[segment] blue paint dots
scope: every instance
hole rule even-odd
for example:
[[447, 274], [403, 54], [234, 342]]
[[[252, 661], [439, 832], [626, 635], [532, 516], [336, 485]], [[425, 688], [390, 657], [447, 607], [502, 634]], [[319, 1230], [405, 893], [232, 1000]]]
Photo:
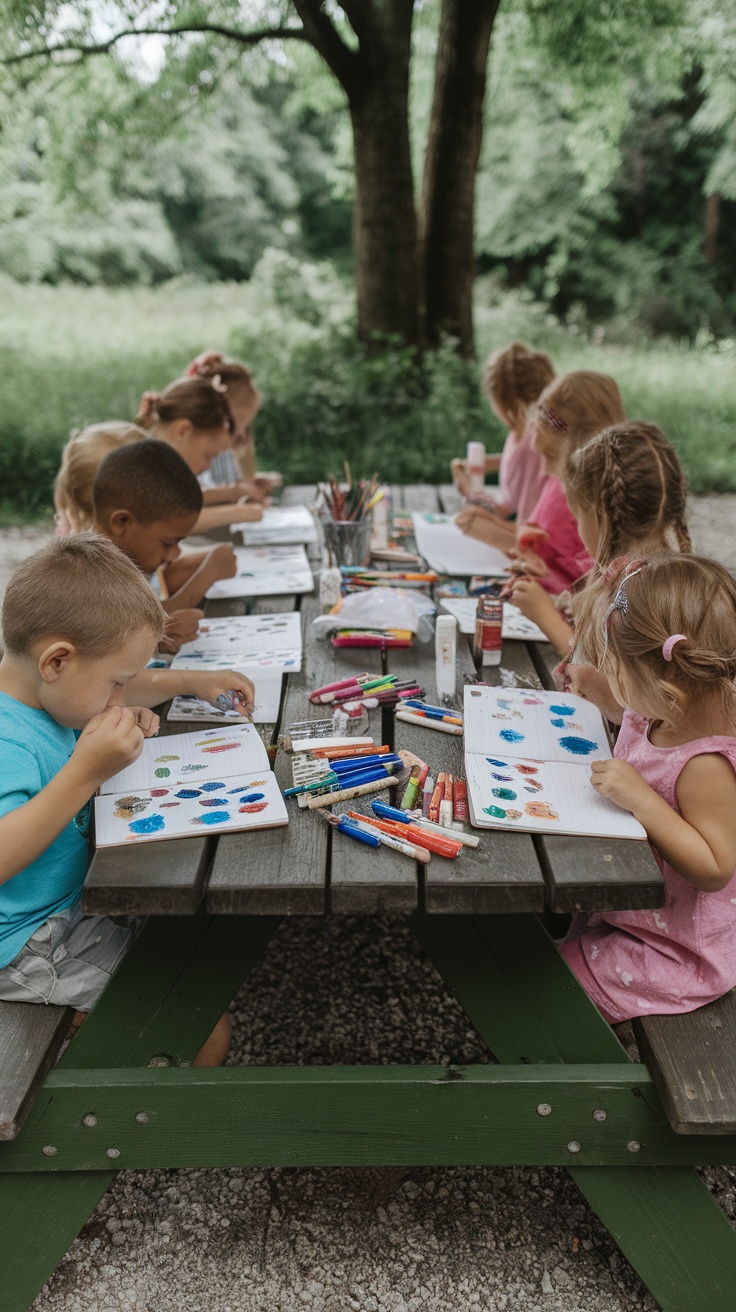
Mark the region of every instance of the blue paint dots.
[[501, 768], [509, 768], [507, 762], [493, 758], [486, 758], [487, 762], [491, 765]]
[[483, 812], [493, 818], [502, 819], [506, 819], [506, 812], [504, 809], [494, 805], [490, 805], [490, 806], [483, 808]]
[[211, 810], [203, 813], [195, 817], [191, 823], [208, 825], [212, 826], [226, 822], [230, 819], [230, 812], [221, 810]]
[[517, 743], [523, 741], [525, 736], [517, 731], [512, 729], [502, 729], [499, 736], [507, 743]]
[[210, 798], [200, 798], [199, 805], [204, 807], [221, 806], [227, 806], [227, 799], [223, 797], [217, 798], [208, 797]]
[[506, 788], [495, 788], [491, 790], [492, 794], [493, 795], [501, 800], [510, 801], [516, 800], [517, 794], [513, 790]]
[[254, 793], [248, 794], [241, 796], [239, 800], [241, 804], [247, 804], [256, 802], [262, 800], [265, 794], [256, 792]]
[[207, 781], [202, 783], [201, 787], [202, 791], [212, 792], [224, 790], [225, 786], [222, 782]]
[[549, 708], [550, 712], [558, 716], [571, 716], [575, 714], [575, 708], [564, 704], [562, 705], [551, 705]]
[[128, 827], [132, 833], [140, 835], [150, 835], [159, 832], [165, 828], [165, 819], [159, 813], [155, 813], [147, 817], [143, 817], [130, 823]]
[[199, 797], [201, 794], [200, 790], [183, 789], [176, 793], [176, 797], [183, 799], [191, 799]]
[[564, 749], [572, 754], [580, 756], [586, 756], [593, 752], [599, 750], [598, 744], [590, 740], [576, 736], [568, 736], [560, 739], [559, 742]]
[[550, 722], [553, 727], [560, 728], [566, 728], [566, 721], [561, 718], [553, 718]]

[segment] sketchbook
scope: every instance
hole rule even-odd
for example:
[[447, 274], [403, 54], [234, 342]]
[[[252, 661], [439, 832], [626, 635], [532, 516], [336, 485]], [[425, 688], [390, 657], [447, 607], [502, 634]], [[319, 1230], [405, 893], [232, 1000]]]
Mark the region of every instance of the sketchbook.
[[171, 663], [171, 669], [235, 670], [253, 677], [267, 670], [298, 672], [301, 668], [302, 652], [301, 619], [297, 612], [282, 613], [242, 617], [227, 617], [219, 619], [206, 619], [200, 622], [197, 638], [189, 643], [183, 644]]
[[646, 831], [631, 814], [595, 792], [590, 782], [590, 761], [612, 757], [602, 715], [591, 703], [577, 696], [532, 690], [468, 686], [464, 695], [465, 766], [472, 824], [478, 827], [510, 829], [532, 832], [646, 840]]
[[454, 516], [425, 512], [414, 512], [412, 516], [417, 549], [432, 568], [445, 575], [462, 576], [481, 575], [503, 577], [509, 575], [510, 559], [501, 551], [466, 535], [457, 527]]
[[[503, 615], [502, 636], [503, 640], [514, 640], [548, 642], [547, 637], [537, 625], [522, 614], [518, 607], [509, 602], [503, 602]], [[454, 616], [458, 622], [460, 632], [464, 634], [474, 634], [478, 597], [466, 598], [442, 598], [440, 602], [442, 609]]]
[[316, 543], [318, 539], [317, 527], [312, 515], [306, 506], [265, 508], [261, 520], [254, 523], [235, 523], [230, 526], [232, 533], [241, 535], [244, 546], [260, 546], [306, 544]]
[[219, 580], [213, 584], [206, 595], [210, 599], [312, 592], [314, 588], [313, 576], [303, 545], [287, 546], [238, 547], [234, 548], [237, 572], [235, 577]]
[[96, 847], [101, 848], [163, 839], [277, 826], [289, 823], [285, 803], [269, 764], [266, 749], [254, 725], [241, 724], [146, 740], [140, 758], [104, 784], [95, 800]]
[[[244, 717], [239, 710], [223, 710], [194, 695], [182, 695], [173, 699], [166, 719], [173, 722], [206, 723], [218, 723], [223, 722], [243, 725]], [[255, 699], [252, 722], [270, 724], [277, 722], [282, 688], [282, 676], [284, 672], [281, 668], [245, 671], [253, 680], [255, 691]]]

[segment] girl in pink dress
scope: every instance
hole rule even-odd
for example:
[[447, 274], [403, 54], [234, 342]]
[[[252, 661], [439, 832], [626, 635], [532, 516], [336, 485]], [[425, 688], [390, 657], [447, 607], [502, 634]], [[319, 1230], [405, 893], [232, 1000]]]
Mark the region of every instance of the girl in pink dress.
[[573, 972], [607, 1020], [612, 1023], [644, 1015], [689, 1012], [720, 997], [736, 985], [736, 591], [736, 583], [722, 566], [698, 556], [656, 556], [630, 563], [613, 584], [614, 597], [598, 631], [584, 634], [588, 653], [604, 650], [603, 667], [617, 700], [626, 709], [613, 760], [593, 762], [591, 780], [597, 791], [633, 813], [645, 828], [664, 880], [665, 900], [662, 909], [603, 913], [577, 917], [561, 950]]
[[[515, 341], [489, 356], [484, 372], [483, 389], [492, 410], [509, 429], [502, 452], [486, 456], [486, 473], [499, 473], [498, 497], [486, 495], [477, 503], [467, 505], [457, 517], [458, 526], [471, 536], [477, 536], [472, 527], [483, 526], [484, 540], [503, 549], [514, 546], [516, 530], [508, 521], [513, 515], [523, 523], [537, 502], [547, 478], [542, 459], [534, 444], [534, 432], [529, 420], [531, 408], [544, 388], [555, 377], [551, 358], [543, 352], [534, 351], [522, 342]], [[465, 497], [469, 493], [469, 478], [465, 460], [455, 459], [450, 464], [455, 485]]]

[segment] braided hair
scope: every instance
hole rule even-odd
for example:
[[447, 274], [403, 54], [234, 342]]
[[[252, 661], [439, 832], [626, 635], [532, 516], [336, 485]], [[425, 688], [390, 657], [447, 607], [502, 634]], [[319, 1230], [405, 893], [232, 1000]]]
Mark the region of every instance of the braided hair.
[[486, 363], [483, 378], [483, 389], [493, 406], [509, 421], [517, 422], [520, 408], [526, 409], [536, 401], [542, 391], [555, 377], [552, 361], [546, 353], [533, 350], [521, 341], [515, 341], [491, 354]]

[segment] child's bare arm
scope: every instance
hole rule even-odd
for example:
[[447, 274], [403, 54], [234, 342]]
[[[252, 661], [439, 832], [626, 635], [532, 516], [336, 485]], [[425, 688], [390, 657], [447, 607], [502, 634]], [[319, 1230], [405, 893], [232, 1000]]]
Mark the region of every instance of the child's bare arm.
[[[232, 546], [226, 542], [213, 547], [202, 555], [198, 553], [182, 557], [164, 570], [164, 580], [170, 595], [162, 604], [169, 615], [179, 610], [195, 608], [215, 581], [222, 579], [233, 577], [237, 571], [236, 559]], [[198, 558], [201, 563], [185, 577], [182, 567], [178, 572], [179, 585], [176, 591], [172, 590], [169, 572], [177, 566], [183, 566], [194, 557]]]
[[6, 882], [25, 869], [48, 848], [85, 805], [101, 783], [137, 759], [143, 747], [144, 736], [158, 727], [158, 718], [149, 714], [142, 716], [134, 709], [116, 706], [109, 708], [89, 721], [68, 761], [46, 787], [29, 800], [0, 818], [0, 883]]
[[514, 582], [510, 599], [521, 611], [524, 615], [539, 626], [560, 656], [566, 656], [569, 652], [574, 636], [574, 631], [557, 609], [552, 599], [535, 580], [523, 576]]
[[514, 528], [503, 523], [497, 516], [478, 507], [468, 506], [459, 512], [455, 519], [456, 524], [466, 535], [507, 552], [516, 545], [516, 536]]
[[232, 670], [212, 671], [176, 669], [164, 670], [151, 668], [143, 670], [127, 684], [126, 699], [137, 706], [154, 707], [174, 697], [182, 695], [194, 695], [216, 705], [218, 697], [233, 692], [242, 694], [242, 700], [238, 699], [234, 708], [247, 715], [252, 712], [254, 704], [254, 686], [251, 680], [241, 673]]
[[223, 505], [205, 506], [200, 513], [192, 531], [196, 533], [202, 533], [234, 523], [245, 522], [257, 522], [262, 519], [263, 511], [261, 505], [250, 503], [245, 505], [228, 503]]
[[676, 797], [680, 815], [645, 782], [632, 765], [620, 760], [593, 762], [591, 781], [598, 792], [632, 812], [644, 827], [651, 842], [666, 862], [696, 888], [706, 892], [719, 891], [729, 883], [736, 869], [736, 776], [730, 762], [720, 754], [710, 753], [690, 759], [677, 780]]

